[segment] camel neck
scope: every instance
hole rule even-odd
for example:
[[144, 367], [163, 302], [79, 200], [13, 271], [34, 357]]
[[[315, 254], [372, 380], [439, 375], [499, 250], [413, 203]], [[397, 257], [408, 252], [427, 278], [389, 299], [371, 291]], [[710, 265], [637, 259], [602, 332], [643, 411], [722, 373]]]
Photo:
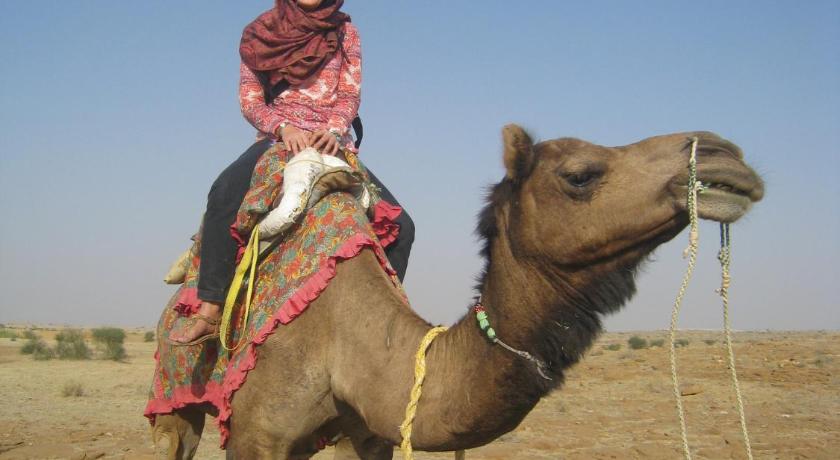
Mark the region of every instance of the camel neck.
[[499, 338], [515, 348], [532, 354], [547, 365], [557, 382], [548, 383], [536, 373], [536, 365], [528, 363], [529, 374], [543, 391], [549, 391], [562, 381], [562, 371], [579, 360], [580, 356], [600, 331], [600, 321], [597, 314], [585, 307], [586, 302], [575, 302], [574, 293], [580, 291], [579, 284], [586, 284], [587, 274], [578, 272], [567, 272], [551, 267], [542, 267], [535, 261], [519, 259], [513, 256], [509, 242], [502, 236], [492, 243], [490, 261], [482, 292], [483, 302], [490, 320]]

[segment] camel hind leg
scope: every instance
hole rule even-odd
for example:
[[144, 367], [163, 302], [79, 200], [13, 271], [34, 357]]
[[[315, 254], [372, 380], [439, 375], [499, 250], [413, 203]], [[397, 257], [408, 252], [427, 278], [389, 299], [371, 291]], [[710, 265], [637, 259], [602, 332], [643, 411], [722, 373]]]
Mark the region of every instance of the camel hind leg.
[[205, 413], [200, 407], [188, 406], [169, 414], [156, 416], [152, 432], [155, 448], [155, 458], [162, 460], [187, 460], [193, 458], [198, 447], [201, 437], [205, 421]]

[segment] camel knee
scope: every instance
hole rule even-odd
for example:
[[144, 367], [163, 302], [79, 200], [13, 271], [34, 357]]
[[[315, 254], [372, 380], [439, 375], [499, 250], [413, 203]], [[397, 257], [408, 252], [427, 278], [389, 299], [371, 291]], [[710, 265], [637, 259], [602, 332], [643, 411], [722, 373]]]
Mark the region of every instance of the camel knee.
[[152, 431], [156, 458], [170, 460], [187, 460], [193, 458], [198, 447], [203, 429], [204, 423], [204, 413], [197, 410], [184, 409], [165, 415], [157, 415]]

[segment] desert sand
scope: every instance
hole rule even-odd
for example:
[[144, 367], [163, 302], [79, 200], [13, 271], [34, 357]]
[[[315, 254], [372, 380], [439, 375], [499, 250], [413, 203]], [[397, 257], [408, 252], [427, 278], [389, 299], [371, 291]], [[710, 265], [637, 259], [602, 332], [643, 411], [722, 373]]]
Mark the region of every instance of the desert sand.
[[[633, 334], [649, 339], [667, 339], [666, 332], [605, 333], [584, 360], [569, 373], [565, 387], [545, 398], [517, 429], [483, 448], [467, 451], [467, 459], [672, 459], [681, 457], [679, 427], [672, 393], [667, 348], [659, 347], [631, 350], [626, 342]], [[130, 331], [126, 343], [127, 361], [36, 361], [18, 351], [24, 340], [0, 339], [0, 459], [154, 458], [148, 423], [142, 414], [153, 369], [154, 344], [143, 342], [142, 330]], [[756, 459], [840, 459], [840, 332], [740, 332], [735, 335], [735, 350], [754, 454]], [[695, 458], [715, 459], [746, 458], [720, 332], [681, 331], [680, 336], [690, 342], [678, 350], [681, 378], [687, 417], [689, 439]], [[198, 459], [223, 459], [225, 453], [218, 449], [219, 434], [209, 419]], [[415, 453], [418, 460], [452, 458], [452, 453]], [[80, 385], [83, 396], [63, 396], [66, 385]], [[36, 331], [52, 344], [55, 329]], [[317, 460], [332, 459], [329, 449], [313, 457]]]

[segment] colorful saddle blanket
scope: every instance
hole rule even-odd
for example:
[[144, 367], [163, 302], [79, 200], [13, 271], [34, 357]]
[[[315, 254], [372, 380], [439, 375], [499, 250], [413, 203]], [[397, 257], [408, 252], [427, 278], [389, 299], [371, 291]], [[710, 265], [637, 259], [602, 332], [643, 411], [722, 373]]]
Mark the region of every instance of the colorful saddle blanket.
[[[231, 353], [223, 349], [217, 340], [194, 346], [176, 346], [166, 340], [172, 330], [182, 327], [187, 317], [196, 311], [200, 303], [196, 295], [200, 241], [194, 242], [185, 281], [165, 307], [157, 328], [158, 349], [155, 355], [156, 367], [145, 415], [153, 421], [156, 415], [169, 413], [188, 404], [208, 403], [218, 411], [217, 420], [224, 444], [228, 434], [227, 423], [231, 415], [230, 401], [233, 394], [244, 382], [248, 371], [257, 365], [256, 349], [278, 326], [289, 323], [306, 309], [326, 287], [335, 274], [337, 262], [357, 256], [365, 248], [373, 250], [385, 271], [390, 275], [396, 286], [400, 285], [385, 256], [383, 248], [397, 237], [398, 226], [392, 221], [402, 210], [383, 201], [376, 203], [371, 221], [352, 195], [340, 191], [326, 196], [306, 211], [301, 220], [290, 228], [284, 238], [259, 263], [253, 299], [247, 324], [236, 324], [226, 343], [243, 343]], [[233, 233], [243, 241], [242, 235], [248, 235], [259, 216], [267, 212], [277, 197], [282, 179], [282, 167], [290, 153], [280, 150], [266, 152], [253, 173], [251, 186], [233, 226]], [[242, 318], [241, 303], [234, 311], [233, 318]]]

